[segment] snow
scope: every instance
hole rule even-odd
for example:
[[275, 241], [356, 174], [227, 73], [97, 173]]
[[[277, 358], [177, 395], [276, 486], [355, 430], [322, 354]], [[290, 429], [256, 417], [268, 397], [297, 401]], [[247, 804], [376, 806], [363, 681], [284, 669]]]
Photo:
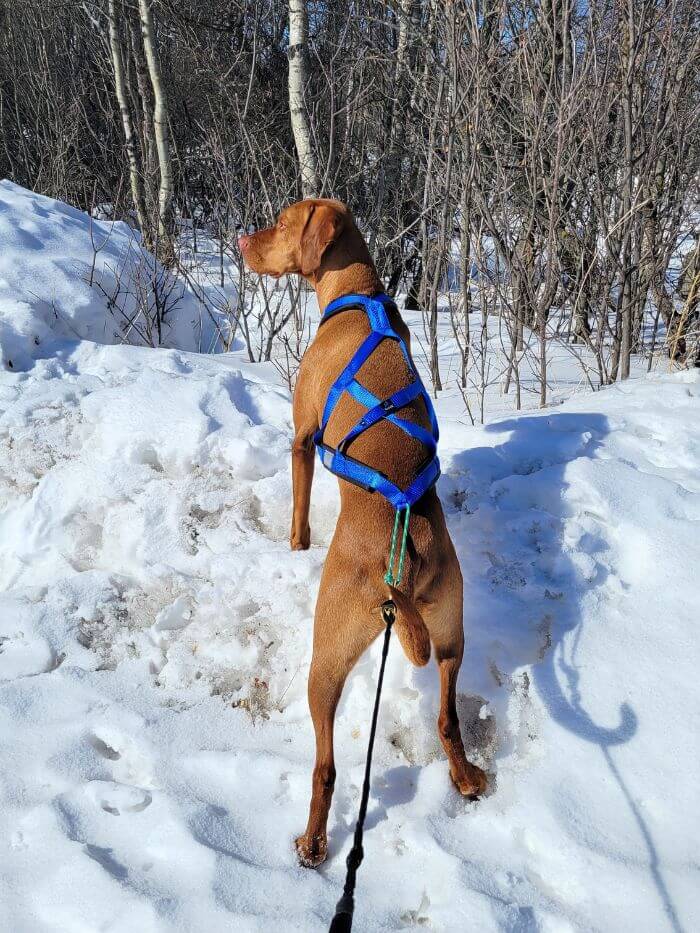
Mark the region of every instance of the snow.
[[[211, 357], [188, 351], [119, 345], [104, 308], [91, 299], [72, 263], [84, 244], [85, 215], [3, 183], [0, 192], [16, 220], [1, 230], [0, 321], [18, 364], [0, 372], [0, 927], [15, 932], [325, 931], [342, 885], [360, 791], [380, 645], [364, 656], [347, 685], [336, 726], [337, 784], [329, 825], [329, 860], [316, 873], [297, 866], [292, 840], [305, 826], [314, 741], [305, 699], [314, 599], [337, 512], [336, 482], [319, 468], [314, 482], [311, 550], [288, 551], [290, 398], [272, 364], [247, 364], [239, 352]], [[492, 775], [492, 791], [478, 803], [466, 802], [453, 791], [435, 730], [438, 688], [434, 665], [414, 670], [392, 642], [379, 728], [356, 912], [356, 929], [466, 931], [692, 930], [700, 928], [696, 791], [700, 702], [695, 569], [700, 565], [700, 377], [659, 373], [594, 394], [579, 393], [559, 407], [472, 427], [449, 392], [438, 400], [444, 473], [439, 488], [465, 576], [466, 653], [459, 683], [459, 706], [468, 753]], [[48, 282], [53, 282], [80, 340], [45, 315]]]
[[159, 264], [142, 248], [134, 231], [126, 223], [92, 220], [80, 211], [64, 203], [33, 193], [6, 180], [0, 180], [0, 363], [9, 368], [25, 369], [34, 358], [65, 352], [55, 339], [86, 339], [100, 343], [158, 343], [154, 330], [144, 319], [148, 310], [142, 301], [150, 283], [158, 281], [165, 309], [161, 345], [194, 350], [212, 345], [212, 332], [224, 325], [203, 314], [188, 284], [172, 280]]

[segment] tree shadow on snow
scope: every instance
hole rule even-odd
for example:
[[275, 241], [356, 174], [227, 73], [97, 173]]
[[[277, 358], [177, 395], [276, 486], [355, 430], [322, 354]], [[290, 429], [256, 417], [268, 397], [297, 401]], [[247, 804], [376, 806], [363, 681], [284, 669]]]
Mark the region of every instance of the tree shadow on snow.
[[[596, 557], [606, 551], [605, 516], [596, 513], [596, 503], [581, 498], [575, 512], [562, 494], [571, 485], [566, 468], [578, 458], [592, 458], [609, 429], [606, 417], [592, 413], [556, 413], [498, 422], [485, 430], [510, 434], [503, 444], [467, 450], [453, 458], [439, 489], [465, 577], [466, 652], [459, 683], [463, 691], [479, 690], [490, 697], [501, 735], [500, 754], [512, 752], [526, 757], [536, 737], [536, 720], [530, 708], [528, 664], [537, 693], [550, 716], [563, 728], [599, 748], [637, 826], [648, 855], [649, 871], [672, 930], [683, 931], [660, 869], [658, 854], [649, 828], [614, 759], [612, 749], [630, 740], [637, 731], [637, 715], [627, 702], [620, 703], [615, 726], [600, 725], [587, 710], [577, 658], [583, 623], [580, 602], [586, 593], [604, 584], [608, 571]], [[478, 695], [466, 722], [460, 709], [466, 750], [489, 768], [492, 750], [481, 744], [489, 735], [473, 723], [482, 699]], [[564, 537], [564, 522], [568, 517], [580, 520], [578, 540]], [[514, 692], [521, 721], [506, 723], [506, 711]]]

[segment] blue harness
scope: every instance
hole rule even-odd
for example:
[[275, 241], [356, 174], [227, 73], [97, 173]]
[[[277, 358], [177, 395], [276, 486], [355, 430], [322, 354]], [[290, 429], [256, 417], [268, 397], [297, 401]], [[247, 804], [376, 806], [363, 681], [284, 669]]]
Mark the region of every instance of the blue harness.
[[[398, 511], [406, 509], [406, 529], [410, 509], [436, 482], [440, 474], [440, 466], [437, 454], [438, 424], [431, 400], [411, 360], [405, 342], [391, 327], [385, 308], [394, 304], [385, 293], [371, 297], [355, 294], [349, 294], [336, 299], [327, 306], [321, 324], [338, 313], [350, 309], [363, 309], [368, 316], [371, 331], [330, 389], [324, 410], [321, 424], [313, 438], [323, 465], [336, 475], [371, 492], [378, 491]], [[356, 438], [384, 418], [424, 445], [428, 457], [417, 475], [406, 489], [402, 490], [379, 471], [349, 456], [348, 448]], [[382, 401], [356, 380], [357, 373], [381, 342], [386, 339], [396, 340], [414, 378], [411, 383]], [[341, 396], [345, 391], [368, 410], [339, 443], [336, 449], [324, 443], [323, 436], [329, 420]], [[395, 414], [418, 397], [422, 397], [430, 420], [430, 433], [419, 425], [400, 418]]]

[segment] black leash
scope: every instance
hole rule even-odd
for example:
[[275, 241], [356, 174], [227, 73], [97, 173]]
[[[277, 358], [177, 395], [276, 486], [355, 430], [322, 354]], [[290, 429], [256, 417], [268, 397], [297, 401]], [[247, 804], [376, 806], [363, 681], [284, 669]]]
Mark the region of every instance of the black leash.
[[382, 618], [386, 626], [369, 740], [360, 808], [355, 830], [353, 845], [346, 861], [347, 871], [343, 894], [337, 904], [336, 912], [329, 929], [329, 933], [351, 933], [354, 908], [354, 894], [357, 871], [363, 859], [362, 839], [370, 789], [370, 770], [377, 723], [380, 699], [391, 632], [396, 616], [396, 605], [391, 599], [381, 605]]

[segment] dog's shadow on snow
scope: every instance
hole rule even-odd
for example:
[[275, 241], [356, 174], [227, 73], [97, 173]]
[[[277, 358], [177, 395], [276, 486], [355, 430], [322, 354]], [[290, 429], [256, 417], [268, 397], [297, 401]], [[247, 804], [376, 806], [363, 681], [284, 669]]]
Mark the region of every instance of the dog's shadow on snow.
[[[595, 556], [606, 548], [604, 537], [586, 530], [576, 546], [592, 560], [585, 584], [581, 585], [581, 571], [574, 563], [571, 550], [561, 541], [562, 521], [573, 514], [563, 495], [572, 482], [567, 477], [568, 464], [580, 458], [592, 458], [609, 429], [606, 417], [590, 413], [563, 413], [546, 416], [518, 418], [488, 426], [486, 430], [512, 432], [506, 442], [488, 449], [499, 461], [487, 495], [492, 507], [495, 545], [523, 531], [521, 527], [513, 532], [514, 513], [526, 511], [528, 519], [525, 548], [516, 540], [516, 569], [513, 573], [507, 558], [490, 551], [487, 578], [492, 593], [504, 585], [516, 596], [520, 615], [542, 613], [544, 622], [536, 627], [536, 639], [512, 639], [511, 669], [500, 671], [509, 678], [522, 665], [531, 664], [536, 688], [550, 715], [562, 726], [588, 742], [608, 747], [628, 742], [637, 731], [637, 716], [627, 702], [620, 703], [618, 726], [607, 727], [597, 724], [585, 709], [585, 701], [580, 692], [576, 656], [581, 629], [580, 597], [602, 585], [609, 575], [604, 563], [598, 563]], [[456, 460], [462, 464], [481, 460], [484, 450], [467, 451]], [[604, 524], [605, 516], [596, 514], [596, 503], [591, 503], [584, 513], [597, 524]], [[527, 590], [522, 600], [517, 597], [519, 589]], [[525, 576], [524, 587], [520, 586], [519, 572]], [[539, 587], [541, 598], [531, 592]], [[573, 632], [573, 639], [563, 638]]]
[[[575, 656], [581, 629], [580, 598], [605, 582], [609, 570], [595, 558], [607, 548], [604, 536], [586, 529], [577, 544], [563, 542], [564, 520], [574, 515], [563, 493], [572, 484], [566, 473], [570, 463], [581, 458], [592, 458], [609, 429], [606, 417], [590, 413], [555, 413], [547, 415], [514, 418], [487, 426], [486, 432], [510, 433], [504, 442], [490, 447], [469, 449], [453, 458], [447, 475], [448, 490], [441, 489], [450, 527], [465, 575], [466, 652], [459, 685], [468, 689], [477, 665], [489, 671], [493, 687], [512, 689], [522, 668], [530, 664], [535, 686], [550, 715], [563, 727], [589, 742], [608, 747], [626, 743], [637, 731], [637, 716], [625, 701], [621, 702], [616, 727], [599, 726], [586, 710]], [[584, 513], [594, 523], [603, 525], [606, 517], [597, 514], [595, 502]], [[575, 552], [589, 564], [576, 565]]]
[[[529, 743], [537, 742], [535, 719], [528, 716], [529, 693], [533, 686], [550, 716], [563, 728], [599, 748], [637, 826], [648, 856], [649, 870], [671, 928], [679, 933], [682, 929], [659, 866], [659, 859], [651, 832], [612, 755], [613, 748], [629, 741], [637, 733], [638, 717], [622, 697], [612, 727], [599, 724], [587, 710], [577, 659], [583, 624], [581, 602], [587, 594], [604, 584], [610, 571], [599, 558], [607, 548], [604, 531], [606, 517], [579, 497], [577, 516], [584, 516], [579, 542], [564, 541], [564, 520], [573, 516], [572, 507], [563, 494], [575, 482], [568, 468], [578, 458], [592, 458], [610, 429], [606, 417], [596, 413], [553, 413], [501, 421], [485, 428], [488, 432], [509, 433], [503, 444], [467, 450], [453, 458], [439, 489], [465, 577], [466, 652], [458, 687], [466, 693], [485, 682], [497, 723], [502, 752], [527, 755]], [[494, 770], [489, 748], [479, 747], [479, 730], [463, 718], [462, 726], [468, 753], [483, 752], [488, 769]], [[506, 709], [514, 692], [519, 694], [520, 723], [506, 722]], [[478, 714], [479, 703], [473, 705], [472, 717]], [[533, 685], [523, 668], [531, 671]]]

